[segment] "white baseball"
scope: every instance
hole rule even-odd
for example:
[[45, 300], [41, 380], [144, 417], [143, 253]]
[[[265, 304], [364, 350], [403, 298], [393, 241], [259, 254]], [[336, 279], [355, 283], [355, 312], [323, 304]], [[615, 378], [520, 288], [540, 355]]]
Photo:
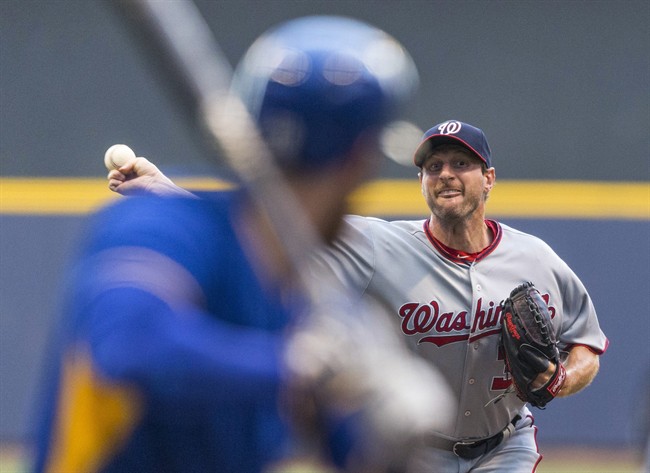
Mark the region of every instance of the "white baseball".
[[122, 144], [115, 144], [106, 151], [104, 158], [104, 164], [108, 170], [118, 169], [120, 168], [129, 162], [136, 159], [136, 155], [132, 149], [126, 145]]

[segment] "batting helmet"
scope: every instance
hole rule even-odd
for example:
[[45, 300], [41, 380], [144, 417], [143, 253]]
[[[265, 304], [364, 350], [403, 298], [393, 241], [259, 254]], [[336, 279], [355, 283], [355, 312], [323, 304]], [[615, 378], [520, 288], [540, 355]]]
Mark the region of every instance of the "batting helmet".
[[383, 31], [359, 21], [343, 17], [313, 16], [289, 21], [263, 35], [250, 48], [236, 69], [233, 86], [245, 103], [280, 165], [290, 169], [307, 169], [324, 166], [341, 160], [361, 133], [372, 128], [380, 128], [394, 118], [400, 106], [415, 91], [418, 81], [416, 68], [410, 56], [398, 42]]

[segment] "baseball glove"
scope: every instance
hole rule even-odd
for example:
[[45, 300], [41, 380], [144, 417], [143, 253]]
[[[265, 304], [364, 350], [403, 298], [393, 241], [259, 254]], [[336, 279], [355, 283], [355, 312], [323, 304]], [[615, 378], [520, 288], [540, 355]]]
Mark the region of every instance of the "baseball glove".
[[[527, 282], [513, 289], [510, 295], [502, 304], [503, 319], [501, 337], [501, 347], [505, 356], [506, 368], [510, 375], [518, 398], [536, 407], [542, 408], [557, 396], [566, 378], [566, 371], [561, 362], [560, 355], [548, 308], [541, 295], [531, 282]], [[539, 374], [547, 371], [552, 361], [556, 365], [556, 370], [549, 380], [542, 386], [532, 390], [532, 384]]]

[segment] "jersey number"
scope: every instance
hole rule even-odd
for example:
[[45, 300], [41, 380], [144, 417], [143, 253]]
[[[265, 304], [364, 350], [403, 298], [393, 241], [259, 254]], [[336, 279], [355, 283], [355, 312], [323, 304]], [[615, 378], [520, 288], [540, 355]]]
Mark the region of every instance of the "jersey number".
[[[505, 366], [505, 361], [504, 363], [504, 377], [493, 377], [491, 385], [491, 390], [496, 391], [504, 390], [508, 388], [512, 382], [507, 373]], [[497, 351], [497, 360], [501, 361], [505, 360], [505, 356], [500, 346]]]

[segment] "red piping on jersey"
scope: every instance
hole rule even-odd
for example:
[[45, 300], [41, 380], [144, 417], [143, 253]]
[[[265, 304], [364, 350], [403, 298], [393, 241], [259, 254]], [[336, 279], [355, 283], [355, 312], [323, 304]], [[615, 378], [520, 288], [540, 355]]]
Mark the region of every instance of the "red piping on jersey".
[[534, 418], [531, 416], [527, 416], [532, 419], [533, 423], [531, 426], [534, 430], [534, 437], [535, 447], [539, 457], [536, 462], [531, 473], [536, 473], [539, 465], [543, 458], [543, 456], [539, 451], [539, 446], [537, 437], [538, 431], [538, 429], [536, 425], [534, 425]]
[[488, 246], [479, 252], [475, 253], [468, 253], [448, 247], [434, 237], [429, 228], [430, 218], [424, 222], [424, 231], [432, 245], [445, 257], [455, 263], [467, 265], [481, 260], [493, 252], [498, 245], [502, 237], [502, 230], [500, 225], [496, 220], [485, 219], [484, 222], [493, 235], [493, 240]]

